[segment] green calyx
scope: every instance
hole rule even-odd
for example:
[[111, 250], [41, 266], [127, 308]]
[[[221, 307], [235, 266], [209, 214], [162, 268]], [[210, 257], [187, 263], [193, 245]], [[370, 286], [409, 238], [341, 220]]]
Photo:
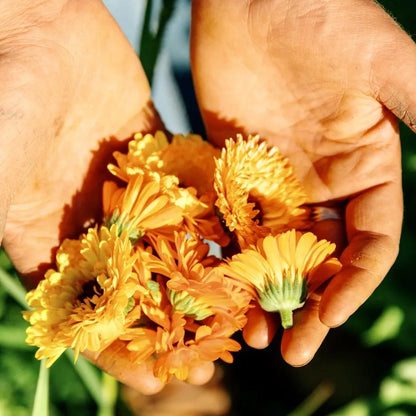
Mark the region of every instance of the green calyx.
[[287, 329], [293, 327], [293, 311], [303, 306], [305, 302], [307, 294], [307, 283], [303, 278], [297, 277], [292, 281], [291, 279], [284, 277], [282, 285], [274, 284], [270, 284], [261, 292], [259, 292], [259, 304], [265, 311], [272, 312], [279, 312], [281, 317], [281, 321], [283, 328]]
[[124, 310], [124, 315], [126, 315], [134, 308], [135, 304], [135, 299], [132, 297], [131, 296], [128, 300], [128, 302]]
[[198, 302], [196, 298], [186, 292], [187, 291], [178, 292], [174, 290], [168, 289], [167, 292], [168, 297], [175, 311], [180, 312], [189, 317], [193, 318], [198, 321], [203, 320], [208, 317], [212, 315], [212, 311], [204, 305], [202, 305]]
[[107, 228], [111, 228], [111, 226], [115, 224], [117, 227], [117, 233], [120, 237], [124, 231], [127, 231], [131, 244], [135, 245], [145, 234], [138, 229], [133, 227], [132, 222], [126, 221], [119, 215], [117, 209], [111, 217], [107, 217], [104, 219], [104, 223]]

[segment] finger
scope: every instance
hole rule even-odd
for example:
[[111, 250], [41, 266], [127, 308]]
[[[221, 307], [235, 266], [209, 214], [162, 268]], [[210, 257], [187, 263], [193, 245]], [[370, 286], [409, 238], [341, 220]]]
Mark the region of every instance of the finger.
[[266, 348], [272, 340], [277, 330], [278, 324], [277, 319], [275, 314], [271, 314], [262, 310], [258, 305], [250, 310], [247, 315], [248, 321], [243, 330], [243, 337], [248, 346], [253, 348], [260, 349]]
[[185, 380], [189, 383], [195, 385], [201, 385], [205, 384], [210, 381], [213, 376], [215, 371], [215, 367], [214, 363], [209, 361], [204, 361], [206, 362], [201, 362], [194, 366], [190, 367], [188, 378]]
[[346, 217], [347, 235], [349, 244], [340, 258], [343, 268], [330, 282], [324, 292], [321, 303], [320, 316], [323, 323], [330, 327], [338, 326], [348, 319], [373, 292], [383, 279], [396, 259], [398, 252], [401, 228], [403, 207], [401, 187], [399, 180], [369, 190], [350, 201], [346, 209]]
[[344, 218], [337, 219], [330, 219], [316, 222], [310, 230], [316, 235], [319, 240], [324, 239], [336, 244], [336, 248], [333, 254], [334, 256], [339, 257], [347, 244]]
[[153, 362], [150, 360], [141, 364], [134, 364], [132, 353], [128, 351], [125, 345], [122, 341], [115, 341], [110, 346], [100, 353], [93, 353], [89, 351], [84, 352], [83, 355], [104, 371], [111, 375], [121, 382], [143, 394], [149, 395], [157, 393], [163, 389], [164, 383], [159, 379], [153, 375]]
[[323, 324], [319, 318], [319, 295], [314, 295], [309, 298], [302, 309], [294, 313], [294, 323], [293, 327], [284, 331], [281, 344], [281, 352], [284, 359], [287, 363], [295, 367], [303, 366], [310, 362], [321, 345], [329, 330], [327, 326]]

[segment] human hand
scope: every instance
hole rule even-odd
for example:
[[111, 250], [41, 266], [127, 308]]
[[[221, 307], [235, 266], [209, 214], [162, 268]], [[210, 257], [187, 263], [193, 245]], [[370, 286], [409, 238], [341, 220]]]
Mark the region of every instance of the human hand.
[[[402, 197], [398, 117], [415, 130], [416, 116], [415, 84], [413, 71], [416, 66], [416, 48], [413, 42], [375, 2], [361, 0], [329, 2], [321, 0], [291, 2], [284, 0], [237, 2], [223, 2], [219, 0], [194, 0], [192, 13], [191, 52], [192, 71], [197, 97], [209, 138], [218, 144], [239, 132], [245, 134], [258, 134], [280, 149], [291, 161], [312, 205], [345, 206], [345, 221], [329, 220], [317, 222], [313, 230], [320, 237], [336, 242], [343, 267], [322, 292], [313, 294], [303, 309], [295, 312], [295, 327], [284, 331], [281, 348], [284, 359], [294, 366], [304, 365], [311, 360], [331, 327], [340, 326], [369, 297], [385, 276], [397, 257], [402, 221]], [[260, 348], [268, 345], [276, 330], [276, 321], [269, 315], [255, 308], [243, 334], [249, 345]]]
[[[106, 167], [114, 150], [124, 148], [126, 139], [135, 131], [153, 131], [162, 126], [152, 104], [149, 86], [136, 54], [101, 2], [97, 0], [22, 1], [14, 2], [6, 0], [0, 4], [0, 134], [2, 138], [0, 171], [2, 179], [0, 190], [0, 235], [3, 239], [3, 245], [27, 287], [33, 288], [53, 261], [55, 250], [64, 237], [75, 238], [93, 221], [101, 218], [101, 192], [103, 180], [109, 178]], [[147, 365], [135, 366], [123, 344], [116, 342], [99, 354], [86, 352], [86, 356], [104, 370], [115, 376], [121, 381], [145, 393], [154, 393], [164, 386]], [[210, 376], [212, 369], [196, 369], [192, 371], [190, 382], [199, 383], [204, 375]]]

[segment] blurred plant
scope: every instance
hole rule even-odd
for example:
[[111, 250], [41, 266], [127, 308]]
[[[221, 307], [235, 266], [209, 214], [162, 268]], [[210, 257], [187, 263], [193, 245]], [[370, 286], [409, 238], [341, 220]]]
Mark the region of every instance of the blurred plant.
[[[0, 416], [25, 416], [31, 414], [35, 416], [47, 416], [49, 406], [51, 416], [66, 414], [90, 415], [95, 413], [99, 416], [110, 416], [115, 414], [117, 402], [121, 400], [118, 396], [118, 386], [116, 380], [101, 371], [80, 356], [76, 365], [74, 363], [74, 352], [68, 351], [66, 355], [68, 360], [61, 360], [51, 372], [50, 378], [53, 382], [49, 387], [49, 370], [45, 368], [43, 360], [40, 365], [33, 357], [34, 349], [25, 343], [25, 331], [27, 326], [21, 317], [21, 308], [28, 308], [25, 298], [25, 290], [21, 285], [5, 253], [0, 250], [0, 372], [2, 376], [0, 380]], [[126, 409], [123, 414], [128, 415]]]
[[175, 0], [160, 0], [162, 1], [147, 0], [139, 48], [139, 56], [144, 69], [150, 83], [152, 83], [156, 62], [158, 57], [166, 27], [174, 11], [175, 5]]

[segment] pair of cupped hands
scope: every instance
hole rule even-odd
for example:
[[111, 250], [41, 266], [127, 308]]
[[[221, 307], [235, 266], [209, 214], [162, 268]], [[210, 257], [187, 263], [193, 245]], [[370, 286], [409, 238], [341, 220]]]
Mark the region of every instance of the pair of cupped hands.
[[[318, 221], [313, 230], [318, 236], [336, 242], [343, 268], [321, 292], [311, 297], [303, 309], [295, 313], [295, 325], [282, 335], [281, 354], [290, 365], [300, 366], [310, 362], [331, 327], [340, 326], [370, 295], [383, 279], [397, 256], [402, 222], [402, 195], [398, 118], [415, 130], [416, 116], [416, 47], [412, 40], [380, 6], [369, 0], [298, 0], [254, 0], [248, 1], [194, 0], [192, 5], [191, 68], [198, 101], [209, 139], [219, 145], [238, 132], [259, 134], [289, 157], [307, 193], [310, 204], [344, 207], [342, 220]], [[34, 287], [53, 260], [54, 251], [64, 237], [76, 237], [90, 219], [100, 216], [101, 185], [107, 176], [106, 165], [114, 150], [125, 147], [125, 140], [135, 131], [151, 132], [164, 127], [152, 103], [150, 87], [136, 54], [100, 0], [7, 0], [0, 3], [0, 227], [3, 245], [27, 287]], [[162, 386], [145, 365], [135, 367], [120, 344], [115, 343], [100, 354], [86, 354], [93, 362], [123, 382], [145, 393], [157, 392]], [[277, 318], [253, 309], [244, 332], [246, 343], [258, 349], [269, 345], [278, 325]], [[210, 378], [212, 367], [192, 371], [190, 382], [202, 383]]]

